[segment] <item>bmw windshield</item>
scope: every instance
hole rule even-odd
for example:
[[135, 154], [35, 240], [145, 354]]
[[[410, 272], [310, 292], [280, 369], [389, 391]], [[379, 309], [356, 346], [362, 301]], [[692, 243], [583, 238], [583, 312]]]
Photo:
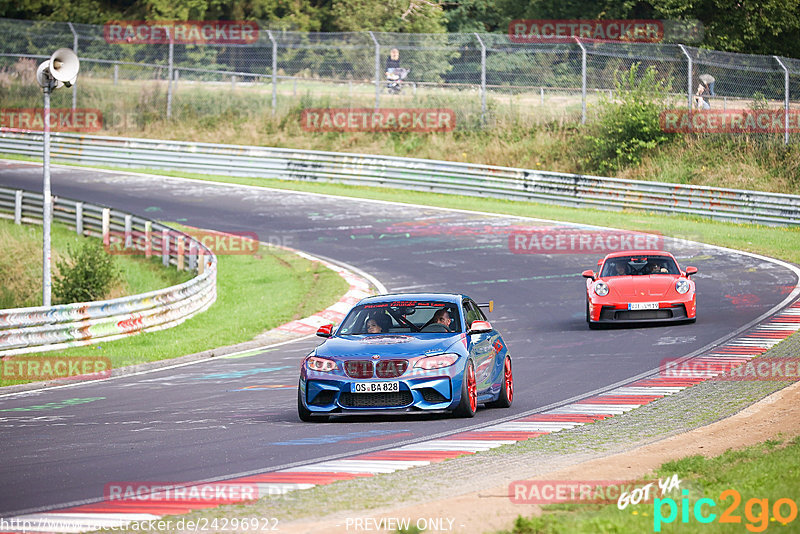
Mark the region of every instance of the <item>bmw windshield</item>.
[[398, 301], [394, 302], [367, 303], [354, 307], [347, 316], [338, 331], [338, 335], [402, 333], [461, 333], [461, 324], [457, 305], [451, 302], [431, 301]]

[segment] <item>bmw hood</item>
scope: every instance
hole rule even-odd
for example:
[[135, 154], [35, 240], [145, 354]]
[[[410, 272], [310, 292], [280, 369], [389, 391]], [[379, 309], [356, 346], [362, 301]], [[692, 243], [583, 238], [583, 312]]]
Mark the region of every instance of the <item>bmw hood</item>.
[[445, 352], [452, 352], [453, 345], [464, 342], [465, 334], [435, 334], [427, 333], [419, 335], [395, 334], [363, 335], [352, 335], [338, 336], [327, 339], [323, 344], [317, 347], [316, 352], [318, 356], [331, 358], [352, 357], [363, 357], [370, 358], [375, 355], [383, 357], [396, 357], [411, 358]]

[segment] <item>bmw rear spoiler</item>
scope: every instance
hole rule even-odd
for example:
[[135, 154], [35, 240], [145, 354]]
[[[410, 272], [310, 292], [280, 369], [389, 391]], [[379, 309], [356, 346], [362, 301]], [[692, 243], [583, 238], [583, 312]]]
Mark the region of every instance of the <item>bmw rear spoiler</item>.
[[493, 312], [494, 302], [493, 300], [488, 301], [490, 302], [484, 303], [478, 303], [479, 308], [488, 308], [489, 312]]

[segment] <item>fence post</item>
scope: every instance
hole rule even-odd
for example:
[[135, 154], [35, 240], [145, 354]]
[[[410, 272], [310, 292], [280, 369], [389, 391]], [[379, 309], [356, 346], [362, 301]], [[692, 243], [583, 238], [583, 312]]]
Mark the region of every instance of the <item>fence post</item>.
[[171, 28], [167, 28], [170, 40], [169, 44], [168, 67], [168, 76], [167, 99], [167, 106], [166, 115], [168, 119], [171, 118], [171, 113], [173, 93], [173, 89], [172, 85], [173, 81], [173, 76], [174, 40], [172, 33]]
[[152, 221], [145, 221], [145, 256], [148, 260], [152, 255]]
[[119, 71], [119, 64], [115, 62], [113, 72], [113, 84], [117, 86]]
[[102, 208], [101, 231], [103, 243], [105, 247], [108, 247], [110, 243], [110, 208]]
[[785, 89], [784, 108], [785, 106], [784, 141], [785, 146], [789, 144], [789, 99], [790, 95], [789, 90], [789, 72], [787, 68], [778, 56], [773, 56], [783, 70], [784, 71]]
[[[70, 22], [67, 23], [73, 35], [73, 50], [76, 55], [78, 55], [78, 35], [74, 28], [73, 24]], [[72, 84], [72, 111], [76, 110], [77, 98], [77, 84]]]
[[79, 236], [83, 236], [83, 212], [84, 202], [76, 202], [76, 232]]
[[380, 100], [380, 80], [381, 82], [380, 73], [380, 45], [375, 37], [373, 32], [369, 30], [369, 34], [373, 41], [375, 45], [375, 106], [376, 112], [379, 108]]
[[271, 31], [268, 30], [267, 33], [272, 45], [272, 110], [273, 116], [276, 112], [277, 88], [277, 43], [273, 36]]
[[684, 55], [687, 59], [687, 102], [688, 108], [691, 115], [692, 107], [692, 80], [693, 62], [691, 57], [688, 53], [683, 45], [679, 43], [679, 47]]
[[22, 208], [23, 190], [15, 190], [15, 200], [14, 221], [17, 225], [21, 224], [22, 214]]
[[486, 103], [486, 48], [484, 43], [477, 32], [475, 35], [481, 47], [481, 118], [482, 124], [485, 123]]
[[170, 250], [170, 239], [169, 230], [165, 228], [166, 229], [162, 229], [161, 247], [162, 251], [162, 263], [165, 267], [169, 266]]
[[124, 218], [124, 248], [129, 250], [132, 246], [132, 216], [128, 213]]
[[578, 37], [574, 37], [576, 43], [580, 46], [582, 54], [582, 69], [581, 84], [582, 104], [581, 123], [585, 125], [586, 119], [586, 98], [587, 76], [587, 52], [585, 46], [581, 42]]
[[176, 235], [177, 253], [177, 270], [181, 271], [184, 270], [185, 254], [185, 243], [183, 237], [184, 236]]

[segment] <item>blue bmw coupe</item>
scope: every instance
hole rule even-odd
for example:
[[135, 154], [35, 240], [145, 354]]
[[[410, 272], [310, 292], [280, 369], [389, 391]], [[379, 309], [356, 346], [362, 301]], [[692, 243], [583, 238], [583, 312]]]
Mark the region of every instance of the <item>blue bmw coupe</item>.
[[303, 359], [298, 390], [298, 413], [302, 421], [327, 419], [329, 415], [397, 412], [447, 412], [462, 417], [473, 417], [480, 402], [490, 407], [510, 407], [514, 396], [511, 356], [503, 339], [486, 318], [481, 308], [492, 304], [479, 305], [464, 294], [391, 294], [365, 298], [351, 309], [339, 327], [334, 330], [333, 325], [322, 326], [316, 334], [327, 339]]

